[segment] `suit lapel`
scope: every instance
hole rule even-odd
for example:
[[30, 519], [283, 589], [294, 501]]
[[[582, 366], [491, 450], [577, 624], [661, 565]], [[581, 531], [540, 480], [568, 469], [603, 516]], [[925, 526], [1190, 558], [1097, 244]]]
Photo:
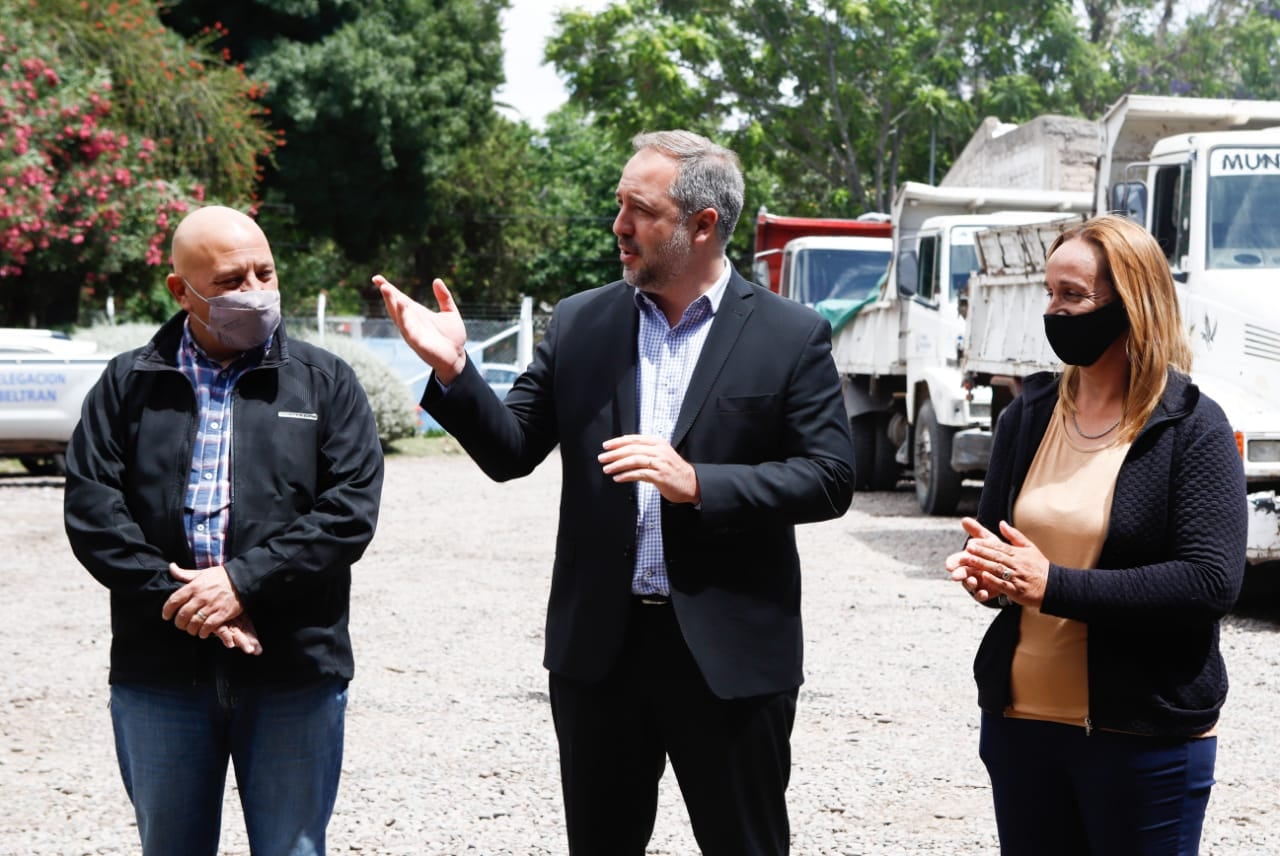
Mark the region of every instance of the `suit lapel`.
[[625, 285], [619, 292], [619, 299], [613, 301], [601, 321], [599, 329], [607, 331], [611, 340], [605, 345], [607, 357], [614, 365], [612, 372], [616, 377], [613, 401], [614, 436], [638, 433], [639, 425], [637, 406], [637, 357], [639, 316], [632, 288]]
[[753, 287], [735, 271], [731, 276], [719, 308], [716, 313], [684, 397], [671, 440], [671, 446], [678, 448], [698, 414], [704, 406], [707, 398], [746, 322], [754, 308]]

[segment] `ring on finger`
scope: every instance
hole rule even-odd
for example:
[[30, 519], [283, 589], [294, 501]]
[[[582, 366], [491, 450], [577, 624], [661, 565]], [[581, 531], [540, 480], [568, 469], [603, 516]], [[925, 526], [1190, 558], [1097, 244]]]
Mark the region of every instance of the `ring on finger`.
[[1002, 565], [1001, 579], [1006, 582], [1012, 579], [1013, 573], [1012, 569]]

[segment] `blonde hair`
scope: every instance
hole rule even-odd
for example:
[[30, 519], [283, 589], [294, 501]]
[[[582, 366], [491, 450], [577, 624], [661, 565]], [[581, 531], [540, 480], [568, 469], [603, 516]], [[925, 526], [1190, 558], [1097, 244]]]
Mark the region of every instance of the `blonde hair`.
[[[1098, 280], [1111, 282], [1128, 315], [1129, 325], [1126, 347], [1130, 370], [1119, 437], [1132, 442], [1155, 409], [1165, 389], [1169, 367], [1189, 375], [1192, 363], [1191, 346], [1182, 323], [1176, 290], [1166, 258], [1155, 240], [1144, 228], [1122, 216], [1108, 214], [1096, 217], [1063, 231], [1048, 250], [1049, 258], [1062, 245], [1073, 240], [1084, 240], [1096, 250], [1099, 261]], [[1069, 412], [1075, 413], [1080, 371], [1078, 366], [1066, 366], [1059, 392], [1060, 399]]]

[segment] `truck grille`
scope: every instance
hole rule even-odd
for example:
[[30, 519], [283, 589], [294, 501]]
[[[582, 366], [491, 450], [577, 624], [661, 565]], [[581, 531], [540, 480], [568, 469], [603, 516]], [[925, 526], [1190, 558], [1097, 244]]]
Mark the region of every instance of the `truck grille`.
[[1245, 323], [1244, 336], [1244, 355], [1273, 361], [1280, 362], [1280, 333], [1257, 325]]
[[1272, 439], [1265, 440], [1250, 440], [1247, 445], [1247, 458], [1250, 462], [1259, 463], [1269, 463], [1280, 462], [1280, 440]]

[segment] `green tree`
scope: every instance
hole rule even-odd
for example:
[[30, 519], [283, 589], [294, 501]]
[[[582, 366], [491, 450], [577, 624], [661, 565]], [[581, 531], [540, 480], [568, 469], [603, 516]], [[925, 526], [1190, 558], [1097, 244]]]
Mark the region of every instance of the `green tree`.
[[1214, 0], [1205, 11], [1189, 15], [1175, 0], [1153, 4], [1131, 0], [1087, 0], [1079, 6], [1068, 0], [620, 0], [599, 13], [563, 12], [546, 54], [568, 80], [573, 101], [620, 140], [645, 127], [682, 126], [729, 138], [742, 155], [762, 198], [788, 211], [851, 215], [870, 209], [887, 210], [900, 181], [941, 175], [985, 115], [1019, 123], [1045, 111], [1097, 117], [1126, 90], [1231, 97], [1273, 97], [1278, 85], [1277, 4]]
[[532, 252], [527, 271], [528, 293], [548, 302], [621, 278], [616, 239], [610, 228], [618, 210], [614, 195], [622, 167], [631, 153], [630, 147], [621, 145], [611, 133], [593, 126], [581, 110], [570, 103], [548, 116], [545, 130], [534, 140], [527, 156], [534, 185], [531, 207], [547, 226], [546, 240]]
[[568, 79], [572, 98], [623, 138], [648, 126], [682, 126], [716, 135], [729, 125], [741, 150], [765, 159], [782, 200], [819, 198], [828, 213], [854, 214], [887, 207], [904, 156], [916, 156], [916, 141], [928, 135], [931, 115], [952, 116], [956, 98], [949, 93], [960, 71], [947, 53], [939, 51], [940, 37], [923, 4], [894, 0], [810, 2], [806, 0], [715, 0], [703, 3], [634, 0], [615, 4], [600, 14], [564, 13], [546, 55]]
[[368, 265], [388, 259], [393, 247], [413, 268], [413, 279], [428, 284], [432, 275], [463, 263], [458, 256], [476, 241], [451, 219], [461, 193], [451, 182], [469, 174], [464, 161], [470, 148], [483, 145], [494, 133], [493, 92], [502, 80], [499, 16], [508, 0], [253, 0], [233, 6], [208, 0], [178, 0], [168, 11], [167, 20], [190, 34], [216, 20], [225, 20], [232, 33], [224, 43], [230, 55], [268, 83], [264, 98], [286, 141], [265, 181], [272, 203], [287, 206], [302, 233], [317, 241], [330, 240], [352, 263]]
[[158, 174], [197, 177], [211, 198], [241, 207], [254, 201], [262, 167], [268, 163], [278, 140], [267, 124], [267, 112], [260, 100], [265, 93], [263, 84], [247, 77], [242, 66], [228, 64], [226, 56], [214, 52], [216, 43], [229, 35], [220, 23], [195, 32], [190, 43], [161, 23], [155, 3], [136, 0], [88, 3], [81, 0], [23, 0], [24, 15], [52, 45], [63, 67], [104, 70], [112, 87], [112, 122], [130, 133], [156, 141], [153, 159]]

